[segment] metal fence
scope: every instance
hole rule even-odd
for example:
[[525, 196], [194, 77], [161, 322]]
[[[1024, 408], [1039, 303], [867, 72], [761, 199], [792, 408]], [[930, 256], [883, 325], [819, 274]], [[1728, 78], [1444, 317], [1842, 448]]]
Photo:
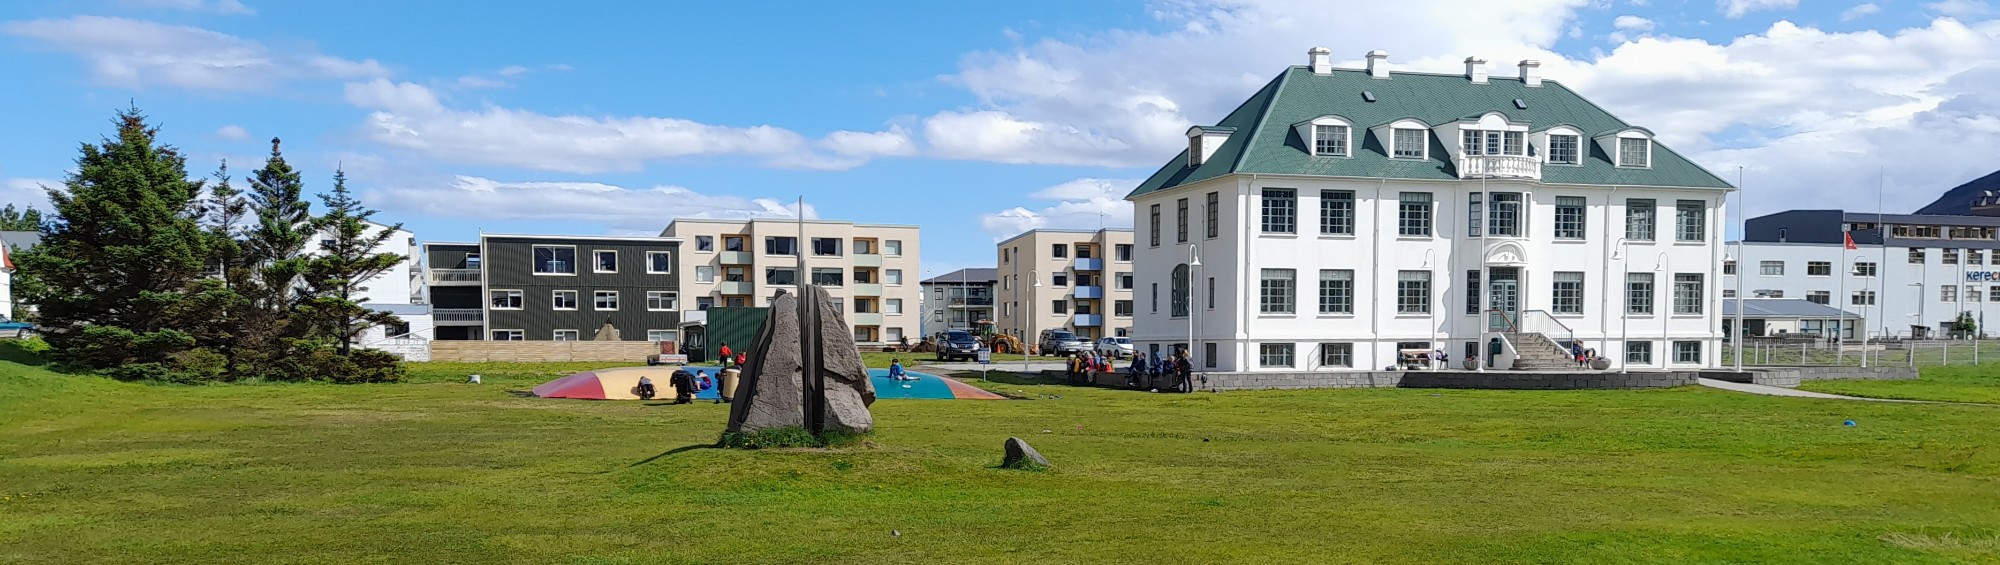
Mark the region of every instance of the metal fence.
[[[1915, 367], [1977, 364], [2000, 361], [2000, 340], [1872, 340], [1865, 344], [1859, 341], [1749, 339], [1742, 344], [1742, 366], [1896, 366]], [[1735, 366], [1738, 351], [1725, 341], [1722, 360], [1723, 366]]]

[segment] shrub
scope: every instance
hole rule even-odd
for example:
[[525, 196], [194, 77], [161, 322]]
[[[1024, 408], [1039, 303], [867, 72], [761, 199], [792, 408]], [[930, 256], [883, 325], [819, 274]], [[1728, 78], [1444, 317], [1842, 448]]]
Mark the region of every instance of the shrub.
[[823, 437], [816, 438], [804, 427], [788, 426], [789, 427], [771, 428], [749, 433], [733, 432], [725, 432], [718, 443], [721, 447], [740, 449], [797, 448], [840, 447], [857, 444], [865, 435], [841, 431], [826, 431]]
[[340, 355], [334, 346], [302, 342], [295, 345], [293, 353], [275, 364], [276, 374], [268, 376], [276, 380], [304, 381], [317, 380], [344, 384], [396, 382], [403, 378], [404, 372], [400, 357], [379, 350], [363, 349], [354, 350], [347, 356]]

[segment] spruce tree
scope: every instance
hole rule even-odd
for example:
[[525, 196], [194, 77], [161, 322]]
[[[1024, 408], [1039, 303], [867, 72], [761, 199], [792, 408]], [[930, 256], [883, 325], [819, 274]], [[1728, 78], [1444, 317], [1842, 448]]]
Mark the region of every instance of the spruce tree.
[[0, 208], [0, 231], [42, 231], [47, 223], [42, 212], [31, 205], [22, 210], [18, 210], [14, 204], [7, 204], [4, 208]]
[[184, 158], [173, 147], [157, 144], [158, 132], [135, 107], [117, 114], [117, 136], [81, 146], [75, 169], [61, 187], [48, 190], [58, 220], [47, 226], [41, 245], [17, 256], [18, 267], [37, 281], [26, 289], [25, 301], [36, 305], [55, 360], [75, 367], [99, 369], [167, 362], [171, 356], [196, 346], [195, 336], [185, 330], [206, 324], [200, 279], [210, 253], [211, 240], [194, 218], [194, 204], [204, 185], [187, 177]]
[[377, 212], [366, 208], [346, 187], [344, 171], [336, 171], [332, 192], [319, 195], [326, 211], [315, 223], [318, 233], [324, 234], [318, 253], [312, 257], [308, 271], [309, 288], [313, 296], [309, 307], [330, 338], [337, 339], [340, 355], [349, 355], [351, 341], [368, 327], [398, 322], [394, 315], [365, 308], [355, 302], [355, 295], [367, 291], [364, 282], [393, 268], [407, 258], [398, 254], [376, 252], [400, 230], [401, 224], [371, 230], [370, 218]]

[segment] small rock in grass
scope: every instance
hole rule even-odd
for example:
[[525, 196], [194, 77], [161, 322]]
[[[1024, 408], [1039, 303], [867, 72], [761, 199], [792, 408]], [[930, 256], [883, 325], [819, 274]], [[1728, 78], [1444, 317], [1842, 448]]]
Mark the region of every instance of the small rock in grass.
[[1037, 469], [1051, 466], [1047, 459], [1018, 437], [1009, 437], [1004, 444], [1005, 455], [1003, 460], [1002, 467], [1020, 469]]

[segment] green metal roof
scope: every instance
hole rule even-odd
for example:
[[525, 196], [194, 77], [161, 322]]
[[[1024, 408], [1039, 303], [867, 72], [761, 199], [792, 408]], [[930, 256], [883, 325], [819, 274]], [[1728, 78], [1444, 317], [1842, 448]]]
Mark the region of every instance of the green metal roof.
[[[1189, 167], [1185, 150], [1131, 192], [1127, 198], [1236, 173], [1307, 175], [1343, 177], [1458, 180], [1455, 168], [1437, 135], [1431, 135], [1430, 160], [1390, 159], [1383, 141], [1367, 129], [1409, 117], [1433, 126], [1499, 112], [1516, 122], [1527, 122], [1535, 132], [1562, 124], [1582, 131], [1587, 152], [1581, 166], [1543, 165], [1543, 183], [1733, 189], [1730, 184], [1655, 140], [1650, 168], [1619, 168], [1590, 137], [1639, 128], [1623, 121], [1555, 81], [1544, 80], [1541, 87], [1529, 87], [1517, 78], [1490, 77], [1488, 84], [1475, 84], [1462, 75], [1392, 73], [1389, 79], [1374, 79], [1364, 70], [1336, 69], [1326, 76], [1295, 66], [1275, 78], [1215, 125], [1237, 129], [1202, 165]], [[1330, 114], [1352, 121], [1357, 140], [1351, 157], [1315, 157], [1292, 126]], [[1377, 102], [1365, 102], [1362, 92], [1372, 92]], [[1525, 101], [1527, 109], [1516, 108], [1514, 99]]]

